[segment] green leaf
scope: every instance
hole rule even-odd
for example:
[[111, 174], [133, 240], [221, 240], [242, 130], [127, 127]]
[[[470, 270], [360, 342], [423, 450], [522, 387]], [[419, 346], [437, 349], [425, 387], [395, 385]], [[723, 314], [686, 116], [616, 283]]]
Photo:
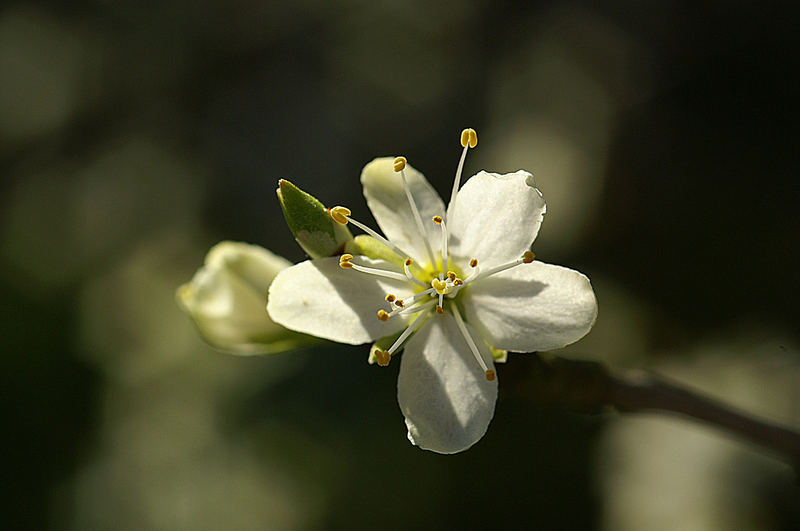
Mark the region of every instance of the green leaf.
[[297, 242], [311, 258], [319, 258], [333, 256], [342, 252], [346, 242], [352, 239], [352, 235], [346, 226], [335, 223], [328, 214], [327, 210], [321, 202], [311, 195], [303, 191], [287, 180], [281, 179], [278, 183], [277, 195], [287, 223]]

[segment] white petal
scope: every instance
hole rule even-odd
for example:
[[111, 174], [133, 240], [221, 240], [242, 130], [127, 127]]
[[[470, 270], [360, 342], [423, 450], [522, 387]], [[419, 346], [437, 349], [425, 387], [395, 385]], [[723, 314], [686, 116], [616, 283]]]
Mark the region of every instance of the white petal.
[[[364, 167], [361, 176], [364, 194], [368, 205], [385, 236], [403, 250], [411, 254], [413, 259], [424, 264], [430, 262], [423, 238], [418, 229], [404, 189], [400, 174], [393, 171], [393, 157], [375, 158]], [[423, 226], [434, 253], [440, 248], [441, 236], [441, 229], [431, 221], [434, 215], [444, 216], [445, 210], [444, 203], [422, 174], [409, 165], [405, 165], [405, 174], [413, 197], [421, 215]]]
[[518, 258], [530, 247], [538, 233], [546, 207], [540, 192], [534, 187], [532, 174], [521, 170], [515, 173], [502, 175], [481, 171], [466, 182], [457, 196], [452, 219], [447, 221], [450, 234], [450, 254], [465, 260], [477, 258], [481, 267], [505, 263]]
[[[389, 292], [402, 299], [413, 294], [413, 286], [408, 282], [377, 277], [350, 269], [341, 269], [338, 257], [330, 257], [302, 262], [281, 272], [270, 286], [267, 310], [274, 321], [290, 329], [339, 342], [354, 344], [364, 343], [396, 332], [407, 327], [407, 316], [394, 316], [385, 323], [377, 319], [377, 311], [390, 309], [384, 298]], [[399, 268], [384, 261], [357, 256], [353, 259], [353, 263], [370, 267], [395, 271]]]
[[192, 280], [178, 289], [177, 300], [183, 310], [191, 316], [205, 340], [219, 349], [240, 354], [249, 354], [279, 351], [291, 347], [289, 340], [296, 335], [271, 321], [264, 308], [269, 284], [280, 271], [290, 266], [290, 262], [258, 246], [235, 242], [221, 242], [212, 248], [206, 256], [205, 265], [197, 271]]
[[563, 347], [580, 339], [591, 329], [597, 314], [597, 304], [589, 279], [579, 272], [559, 266], [534, 261], [477, 281], [464, 290], [462, 298], [466, 319], [496, 348], [521, 352], [544, 351]]
[[[408, 430], [408, 438], [414, 444], [424, 449], [446, 454], [460, 452], [470, 447], [484, 435], [493, 416], [497, 393], [497, 379], [487, 382], [484, 372], [473, 356], [452, 315], [439, 315], [433, 314], [407, 344], [402, 355], [398, 386], [398, 399]], [[488, 348], [474, 330], [470, 330], [487, 365], [493, 367], [492, 358]]]

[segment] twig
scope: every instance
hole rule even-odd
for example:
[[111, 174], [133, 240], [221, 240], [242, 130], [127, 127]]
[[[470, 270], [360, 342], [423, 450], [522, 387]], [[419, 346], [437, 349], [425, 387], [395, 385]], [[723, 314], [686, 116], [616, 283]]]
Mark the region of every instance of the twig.
[[666, 412], [679, 414], [725, 430], [780, 454], [786, 458], [797, 468], [800, 463], [800, 433], [765, 420], [760, 419], [653, 374], [642, 371], [632, 371], [613, 376], [604, 365], [596, 362], [571, 360], [557, 357], [547, 358], [537, 354], [522, 356], [511, 356], [508, 363], [515, 366], [502, 373], [503, 387], [519, 396], [537, 403], [559, 405], [596, 412], [611, 407], [620, 412]]

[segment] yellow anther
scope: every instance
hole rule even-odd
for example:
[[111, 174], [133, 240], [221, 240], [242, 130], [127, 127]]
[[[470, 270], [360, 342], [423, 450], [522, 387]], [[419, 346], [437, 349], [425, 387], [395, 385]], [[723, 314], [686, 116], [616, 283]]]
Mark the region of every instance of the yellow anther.
[[453, 282], [454, 286], [459, 286], [464, 284], [464, 282], [462, 279], [456, 278]]
[[436, 305], [436, 312], [441, 315], [445, 313], [443, 307], [440, 305]]
[[413, 264], [413, 260], [410, 258], [406, 258], [404, 262], [406, 266], [411, 266]]
[[389, 314], [384, 310], [380, 310], [377, 312], [377, 316], [379, 320], [384, 322], [388, 320], [389, 318]]
[[433, 222], [437, 224], [441, 224], [443, 222], [443, 218], [442, 217], [437, 215], [432, 218]]
[[379, 366], [385, 367], [389, 365], [391, 359], [391, 355], [388, 351], [384, 351], [379, 349], [376, 349], [374, 354], [376, 361]]
[[453, 271], [448, 271], [447, 275], [449, 279], [453, 282], [456, 280], [457, 276]]
[[395, 305], [399, 307], [404, 307], [404, 301], [401, 299], [396, 299], [398, 300], [394, 301]]
[[[485, 376], [487, 381], [494, 381], [495, 379], [495, 371], [491, 369], [485, 371]], [[380, 361], [377, 362], [380, 364]]]
[[352, 258], [353, 260], [353, 255], [349, 254], [344, 254], [340, 256], [339, 267], [347, 269], [347, 268], [351, 268], [354, 266], [351, 262]]
[[405, 168], [407, 161], [406, 157], [401, 156], [394, 158], [393, 166], [394, 172], [399, 172], [401, 171]]
[[337, 223], [345, 226], [348, 222], [347, 216], [351, 216], [351, 211], [345, 207], [341, 206], [336, 206], [328, 210], [328, 211], [331, 218]]
[[396, 298], [396, 296], [392, 294], [387, 294], [385, 298], [386, 302], [393, 303], [391, 302], [395, 302]]
[[523, 255], [522, 259], [523, 263], [527, 264], [533, 262], [535, 258], [535, 254], [531, 251], [526, 251]]
[[477, 267], [478, 263], [478, 260], [474, 258], [470, 260], [469, 265], [469, 266], [473, 268]]
[[477, 143], [477, 134], [475, 130], [470, 128], [462, 130], [461, 137], [461, 143], [462, 147], [467, 147], [468, 144], [470, 148], [476, 147]]

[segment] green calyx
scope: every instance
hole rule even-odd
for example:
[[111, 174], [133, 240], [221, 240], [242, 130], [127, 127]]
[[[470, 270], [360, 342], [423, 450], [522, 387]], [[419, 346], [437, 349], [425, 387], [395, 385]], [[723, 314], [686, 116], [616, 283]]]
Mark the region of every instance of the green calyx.
[[333, 256], [342, 252], [346, 243], [354, 238], [347, 227], [336, 223], [332, 220], [323, 204], [313, 196], [303, 191], [289, 181], [281, 179], [278, 183], [277, 195], [283, 211], [285, 219], [297, 242], [311, 258], [319, 258]]

